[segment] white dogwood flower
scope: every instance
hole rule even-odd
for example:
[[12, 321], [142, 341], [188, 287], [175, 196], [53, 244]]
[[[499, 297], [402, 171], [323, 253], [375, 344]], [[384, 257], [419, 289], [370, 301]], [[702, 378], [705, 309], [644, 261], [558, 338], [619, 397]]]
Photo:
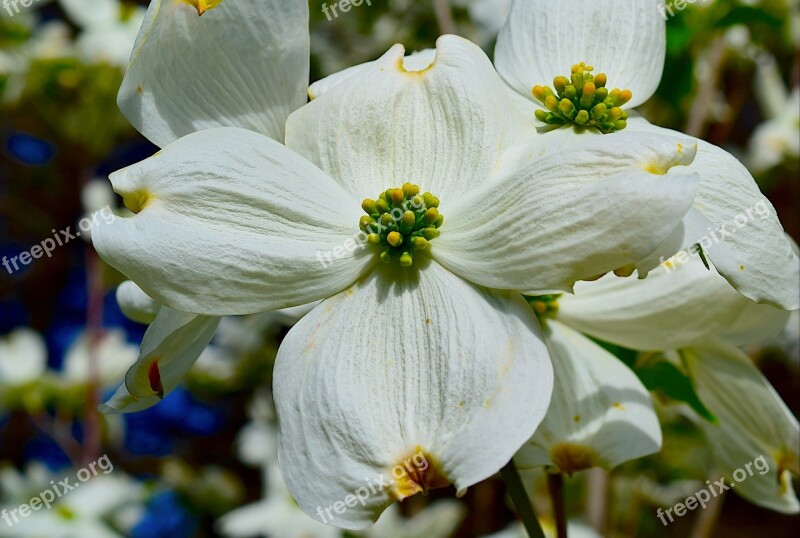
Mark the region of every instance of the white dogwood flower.
[[[634, 112], [628, 113], [623, 106], [635, 107], [645, 102], [655, 91], [661, 80], [666, 51], [665, 22], [659, 10], [660, 0], [566, 0], [556, 3], [545, 0], [515, 0], [510, 14], [498, 38], [495, 61], [498, 70], [517, 95], [527, 100], [528, 114], [555, 128], [545, 135], [546, 142], [555, 150], [571, 143], [580, 135], [627, 132], [675, 135], [680, 134], [650, 124]], [[701, 179], [693, 209], [687, 214], [683, 229], [669, 241], [675, 251], [692, 245], [711, 232], [729, 231], [737, 219], [746, 219], [746, 224], [704, 249], [718, 271], [738, 290], [748, 298], [790, 310], [800, 307], [800, 261], [792, 250], [772, 205], [762, 194], [747, 169], [727, 152], [702, 140], [692, 139], [698, 147], [696, 158], [687, 170], [698, 174]], [[754, 207], [762, 205], [770, 210], [766, 218], [747, 218]], [[650, 263], [639, 263], [640, 277], [659, 263], [651, 258]], [[655, 168], [654, 172], [670, 176], [676, 172]]]
[[[112, 184], [136, 215], [98, 228], [92, 236], [99, 253], [158, 302], [176, 310], [207, 316], [253, 313], [325, 300], [290, 331], [278, 354], [273, 384], [282, 428], [281, 463], [286, 484], [301, 508], [319, 519], [317, 508], [337, 507], [370, 480], [395, 475], [396, 480], [326, 521], [348, 529], [369, 526], [392, 501], [452, 482], [460, 491], [498, 471], [534, 431], [549, 404], [553, 373], [540, 331], [518, 289], [567, 290], [578, 280], [627, 265], [646, 256], [673, 233], [694, 199], [697, 177], [676, 175], [666, 181], [651, 168], [691, 163], [693, 148], [661, 136], [597, 138], [542, 158], [511, 146], [522, 127], [505, 105], [503, 84], [481, 49], [463, 39], [449, 36], [439, 39], [435, 61], [421, 71], [405, 70], [402, 46], [394, 46], [380, 60], [294, 113], [287, 124], [287, 147], [253, 131], [231, 128], [209, 129], [183, 137], [146, 161], [112, 175]], [[404, 471], [404, 464], [419, 454], [429, 465]], [[152, 396], [158, 392], [144, 375], [136, 384]]]

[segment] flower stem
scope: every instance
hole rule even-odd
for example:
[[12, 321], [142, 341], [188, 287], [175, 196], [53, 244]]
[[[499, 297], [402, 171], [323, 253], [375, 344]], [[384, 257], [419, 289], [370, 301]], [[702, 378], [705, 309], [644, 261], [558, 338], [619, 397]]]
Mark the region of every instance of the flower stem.
[[546, 538], [534, 511], [532, 504], [523, 485], [520, 475], [512, 460], [501, 469], [500, 473], [506, 485], [507, 490], [512, 500], [517, 512], [518, 516], [522, 521], [527, 533], [530, 538]]
[[557, 538], [567, 538], [567, 526], [564, 502], [563, 485], [563, 474], [559, 473], [552, 474], [548, 473], [547, 478], [548, 488], [552, 502], [553, 508], [553, 514], [556, 525]]

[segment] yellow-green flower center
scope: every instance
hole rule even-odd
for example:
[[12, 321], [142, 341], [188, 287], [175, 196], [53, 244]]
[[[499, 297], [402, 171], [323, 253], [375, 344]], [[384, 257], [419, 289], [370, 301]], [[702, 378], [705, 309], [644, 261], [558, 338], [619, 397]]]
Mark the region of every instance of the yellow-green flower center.
[[418, 186], [407, 183], [400, 188], [389, 189], [379, 195], [377, 200], [367, 199], [363, 201], [362, 208], [368, 215], [361, 218], [359, 225], [361, 230], [368, 235], [367, 243], [380, 250], [380, 260], [386, 263], [396, 262], [405, 267], [413, 266], [415, 254], [428, 250], [429, 242], [439, 236], [439, 228], [445, 219], [438, 211], [439, 199], [428, 192], [421, 194]]
[[556, 318], [559, 308], [558, 300], [561, 296], [561, 294], [549, 294], [551, 295], [533, 296], [525, 296], [525, 298], [540, 320]]
[[554, 79], [553, 84], [555, 91], [547, 86], [535, 86], [532, 91], [534, 97], [542, 103], [547, 110], [537, 110], [535, 114], [537, 119], [549, 125], [557, 125], [574, 124], [589, 128], [595, 128], [605, 134], [626, 129], [628, 115], [621, 107], [630, 101], [633, 93], [629, 90], [612, 89], [610, 92], [606, 87], [608, 77], [602, 73], [592, 75], [594, 67], [582, 63], [572, 66], [571, 77], [559, 76]]

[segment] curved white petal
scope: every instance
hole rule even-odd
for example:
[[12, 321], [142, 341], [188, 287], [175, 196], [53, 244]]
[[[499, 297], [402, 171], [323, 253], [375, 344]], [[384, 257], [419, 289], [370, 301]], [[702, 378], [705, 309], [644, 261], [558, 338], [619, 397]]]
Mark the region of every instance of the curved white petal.
[[350, 285], [375, 260], [359, 235], [358, 223], [363, 211], [334, 181], [303, 159], [268, 137], [242, 129], [218, 128], [186, 136], [149, 159], [110, 176], [115, 189], [138, 214], [97, 226], [92, 237], [96, 249], [106, 261], [124, 273], [159, 303], [187, 312], [211, 315], [255, 313], [308, 303], [327, 297]]
[[[373, 68], [377, 62], [373, 61], [353, 66], [328, 76], [310, 85], [308, 92], [310, 99], [317, 99], [329, 91], [343, 82]], [[422, 51], [415, 52], [403, 57], [402, 62], [403, 69], [410, 72], [415, 71], [422, 71], [429, 67], [434, 61], [437, 53], [436, 49], [426, 49]]]
[[635, 262], [652, 252], [679, 224], [691, 206], [698, 179], [689, 175], [673, 176], [667, 179], [648, 170], [654, 167], [667, 167], [691, 161], [693, 151], [665, 137], [618, 136], [586, 137], [573, 147], [538, 158], [534, 156], [530, 163], [495, 183], [470, 193], [453, 204], [442, 203], [440, 209], [445, 218], [440, 237], [431, 242], [432, 256], [452, 271], [480, 285], [503, 289], [538, 290], [570, 290], [575, 281], [598, 275]]
[[660, 0], [561, 0], [557, 2], [545, 0], [515, 0], [508, 18], [499, 35], [495, 55], [495, 63], [499, 72], [517, 92], [531, 98], [531, 90], [536, 85], [552, 86], [555, 76], [569, 76], [572, 65], [584, 62], [595, 67], [597, 73], [607, 73], [609, 88], [631, 89], [633, 96], [629, 106], [634, 107], [646, 101], [655, 91], [661, 79], [666, 53], [666, 24], [659, 11]]
[[[698, 146], [697, 156], [687, 171], [698, 174], [701, 178], [694, 206], [714, 224], [715, 228], [703, 230], [703, 235], [694, 239], [703, 243], [708, 256], [719, 272], [741, 293], [751, 299], [789, 310], [800, 308], [800, 261], [788, 241], [773, 206], [761, 192], [747, 169], [729, 153], [702, 140], [694, 139]], [[679, 133], [652, 125], [642, 118], [631, 116], [628, 128], [631, 132], [683, 136]], [[669, 176], [678, 170], [670, 170]]]
[[152, 0], [133, 51], [131, 62], [118, 96], [118, 104], [129, 121], [152, 142], [162, 147], [187, 134], [212, 127], [233, 126], [254, 130], [279, 141], [283, 140], [286, 117], [305, 103], [309, 69], [308, 3], [304, 0], [224, 0], [198, 17], [197, 10], [186, 2], [174, 0]]
[[[460, 491], [497, 472], [532, 434], [546, 411], [552, 388], [552, 368], [534, 315], [519, 295], [474, 287], [432, 262], [417, 272], [384, 267], [347, 291], [323, 302], [292, 329], [279, 351], [274, 374], [274, 392], [281, 430], [279, 460], [289, 491], [307, 514], [331, 524], [350, 529], [367, 527], [395, 499], [407, 497], [426, 487], [453, 483]], [[340, 513], [324, 511], [358, 493], [366, 497]], [[398, 481], [385, 487], [378, 485], [382, 479]], [[404, 474], [403, 465], [409, 458], [410, 471]]]
[[650, 394], [635, 375], [617, 358], [584, 336], [557, 321], [549, 320], [544, 331], [548, 349], [552, 360], [555, 378], [553, 397], [546, 416], [534, 435], [515, 457], [515, 463], [522, 468], [541, 466], [553, 467], [559, 472], [570, 474], [596, 466], [611, 470], [621, 463], [657, 452], [661, 448], [662, 436], [658, 418], [654, 410]]
[[131, 281], [125, 281], [116, 289], [116, 299], [121, 311], [128, 319], [144, 324], [148, 324], [152, 323], [158, 313], [160, 306], [136, 284]]
[[[711, 342], [683, 352], [700, 398], [719, 420], [717, 425], [698, 420], [714, 449], [715, 465], [727, 478], [736, 480], [734, 491], [754, 504], [785, 513], [800, 513], [800, 505], [792, 487], [791, 474], [800, 474], [800, 427], [797, 420], [766, 379], [745, 354], [731, 346]], [[735, 471], [742, 468], [747, 479], [741, 480], [742, 474]], [[745, 468], [751, 461], [755, 466]]]
[[126, 374], [124, 384], [120, 386], [112, 398], [100, 407], [102, 412], [111, 414], [139, 411], [155, 405], [177, 386], [212, 339], [221, 318], [185, 314], [163, 306], [145, 334], [142, 344], [139, 358]]
[[580, 282], [575, 287], [575, 294], [560, 297], [558, 318], [576, 330], [618, 345], [641, 350], [668, 350], [687, 346], [699, 340], [725, 332], [741, 343], [752, 343], [778, 333], [785, 324], [788, 312], [752, 302], [737, 292], [713, 268], [707, 269], [697, 255], [693, 253], [684, 264], [667, 263], [649, 273], [646, 279], [624, 278], [609, 275], [595, 282]]
[[[436, 60], [425, 70], [408, 71], [404, 67], [404, 48], [397, 44], [378, 60], [361, 68], [357, 74], [343, 80], [291, 116], [287, 124], [287, 146], [302, 154], [332, 176], [356, 199], [373, 198], [388, 188], [401, 186], [405, 182], [415, 183], [442, 199], [452, 198], [491, 179], [500, 163], [503, 150], [519, 140], [518, 129], [524, 129], [524, 122], [510, 111], [505, 97], [507, 90], [483, 51], [475, 44], [455, 36], [443, 36], [437, 41]], [[528, 129], [535, 134], [532, 124]]]

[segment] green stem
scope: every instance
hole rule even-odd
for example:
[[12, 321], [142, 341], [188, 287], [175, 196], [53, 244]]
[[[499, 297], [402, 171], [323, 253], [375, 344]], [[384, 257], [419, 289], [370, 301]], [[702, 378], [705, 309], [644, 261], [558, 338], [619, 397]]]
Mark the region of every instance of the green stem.
[[557, 538], [567, 538], [567, 525], [565, 508], [564, 504], [563, 481], [563, 476], [561, 473], [551, 474], [548, 473], [547, 477], [548, 487], [552, 502], [554, 519], [556, 524], [556, 534]]
[[506, 466], [501, 469], [500, 473], [506, 485], [507, 490], [513, 502], [519, 518], [521, 519], [529, 537], [532, 538], [545, 538], [545, 535], [540, 525], [530, 500], [524, 487], [519, 473], [512, 460]]

